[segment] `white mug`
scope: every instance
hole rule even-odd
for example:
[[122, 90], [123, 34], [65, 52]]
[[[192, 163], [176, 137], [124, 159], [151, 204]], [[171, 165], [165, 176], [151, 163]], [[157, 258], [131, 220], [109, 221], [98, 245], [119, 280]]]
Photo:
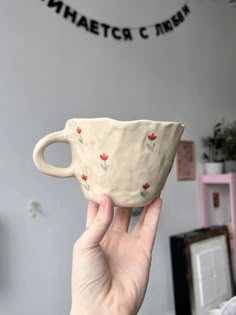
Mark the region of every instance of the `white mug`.
[[[177, 149], [184, 127], [181, 123], [145, 120], [123, 121], [119, 121], [108, 118], [94, 118], [92, 119], [71, 119], [67, 121], [64, 130], [52, 133], [44, 137], [36, 144], [33, 154], [33, 159], [36, 166], [39, 170], [48, 175], [62, 178], [69, 177], [75, 177], [80, 183], [82, 191], [86, 199], [99, 203], [101, 194], [105, 193], [110, 195], [115, 206], [130, 207], [142, 207], [148, 204], [160, 194], [166, 182], [169, 173], [172, 167]], [[70, 144], [72, 155], [72, 160], [71, 165], [65, 168], [56, 167], [47, 163], [44, 158], [44, 152], [47, 146], [54, 143], [66, 143]]]

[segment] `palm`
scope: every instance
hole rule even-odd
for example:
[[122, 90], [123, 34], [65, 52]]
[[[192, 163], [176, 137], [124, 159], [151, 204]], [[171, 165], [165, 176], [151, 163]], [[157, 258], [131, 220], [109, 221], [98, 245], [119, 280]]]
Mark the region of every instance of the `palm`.
[[104, 268], [108, 268], [110, 275], [110, 281], [113, 282], [113, 287], [116, 289], [120, 287], [120, 289], [125, 289], [126, 293], [130, 294], [134, 297], [140, 298], [145, 292], [145, 290], [141, 290], [138, 288], [143, 288], [147, 281], [149, 271], [150, 259], [151, 254], [147, 250], [142, 243], [140, 239], [136, 237], [126, 233], [124, 234], [110, 231], [103, 240], [101, 244], [101, 250], [103, 254], [103, 258], [101, 262], [104, 266]]
[[90, 239], [89, 247], [86, 242], [89, 237], [85, 235], [90, 233], [90, 229], [87, 230], [78, 242], [74, 252], [74, 256], [72, 284], [73, 296], [77, 295], [89, 305], [98, 305], [100, 300], [105, 305], [120, 305], [122, 296], [122, 304], [129, 310], [131, 314], [137, 313], [143, 300], [147, 286], [151, 257], [151, 252], [154, 240], [149, 243], [146, 242], [151, 234], [155, 237], [155, 233], [151, 232], [153, 228], [151, 221], [144, 228], [144, 224], [148, 208], [146, 208], [132, 233], [127, 233], [127, 230], [130, 218], [130, 212], [125, 209], [119, 209], [112, 226], [105, 234], [98, 243], [92, 244]]

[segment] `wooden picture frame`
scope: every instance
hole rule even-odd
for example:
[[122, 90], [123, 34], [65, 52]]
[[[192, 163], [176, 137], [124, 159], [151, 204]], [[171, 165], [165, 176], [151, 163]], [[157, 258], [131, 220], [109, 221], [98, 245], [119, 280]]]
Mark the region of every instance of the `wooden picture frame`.
[[192, 141], [180, 141], [177, 152], [176, 157], [177, 180], [181, 181], [182, 180], [195, 180], [196, 178], [196, 168], [195, 155], [195, 151], [194, 142]]
[[[172, 265], [172, 276], [174, 289], [175, 315], [183, 315], [205, 314], [206, 309], [215, 308], [224, 301], [235, 295], [235, 289], [232, 254], [230, 248], [230, 241], [229, 232], [227, 226], [215, 226], [197, 229], [170, 236], [171, 259]], [[223, 254], [219, 262], [225, 266], [222, 269], [214, 266], [219, 266], [219, 264], [211, 264], [211, 258], [219, 256]], [[223, 293], [220, 288], [220, 291], [211, 290], [218, 284], [217, 289], [220, 283], [228, 283], [224, 285]], [[206, 268], [204, 268], [206, 256], [209, 263]], [[202, 299], [196, 298], [201, 290], [202, 295]], [[210, 293], [211, 299], [208, 300], [206, 294]], [[205, 287], [203, 282], [208, 283]], [[223, 276], [221, 270], [225, 271]], [[209, 266], [213, 267], [212, 270]], [[215, 243], [212, 247], [213, 242]]]

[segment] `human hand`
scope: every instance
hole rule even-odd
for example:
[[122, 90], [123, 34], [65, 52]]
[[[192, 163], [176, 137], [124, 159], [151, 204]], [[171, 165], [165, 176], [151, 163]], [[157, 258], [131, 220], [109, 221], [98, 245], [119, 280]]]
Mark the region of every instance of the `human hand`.
[[115, 217], [111, 198], [107, 195], [103, 195], [99, 206], [95, 203], [89, 201], [87, 216], [87, 228], [78, 241], [75, 243], [73, 251], [72, 276], [72, 298], [71, 315], [136, 315], [144, 299], [148, 282], [151, 260], [151, 256], [156, 233], [161, 205], [161, 199], [157, 198], [150, 205], [145, 207], [136, 225], [131, 233], [127, 233], [131, 215], [131, 209], [127, 208], [118, 208]]

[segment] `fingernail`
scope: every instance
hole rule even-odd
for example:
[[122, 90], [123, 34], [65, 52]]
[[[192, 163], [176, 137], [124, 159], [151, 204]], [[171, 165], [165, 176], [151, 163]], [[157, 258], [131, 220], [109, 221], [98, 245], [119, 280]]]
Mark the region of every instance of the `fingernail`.
[[107, 200], [106, 201], [106, 197], [103, 193], [101, 196], [100, 205], [104, 208], [105, 208]]

